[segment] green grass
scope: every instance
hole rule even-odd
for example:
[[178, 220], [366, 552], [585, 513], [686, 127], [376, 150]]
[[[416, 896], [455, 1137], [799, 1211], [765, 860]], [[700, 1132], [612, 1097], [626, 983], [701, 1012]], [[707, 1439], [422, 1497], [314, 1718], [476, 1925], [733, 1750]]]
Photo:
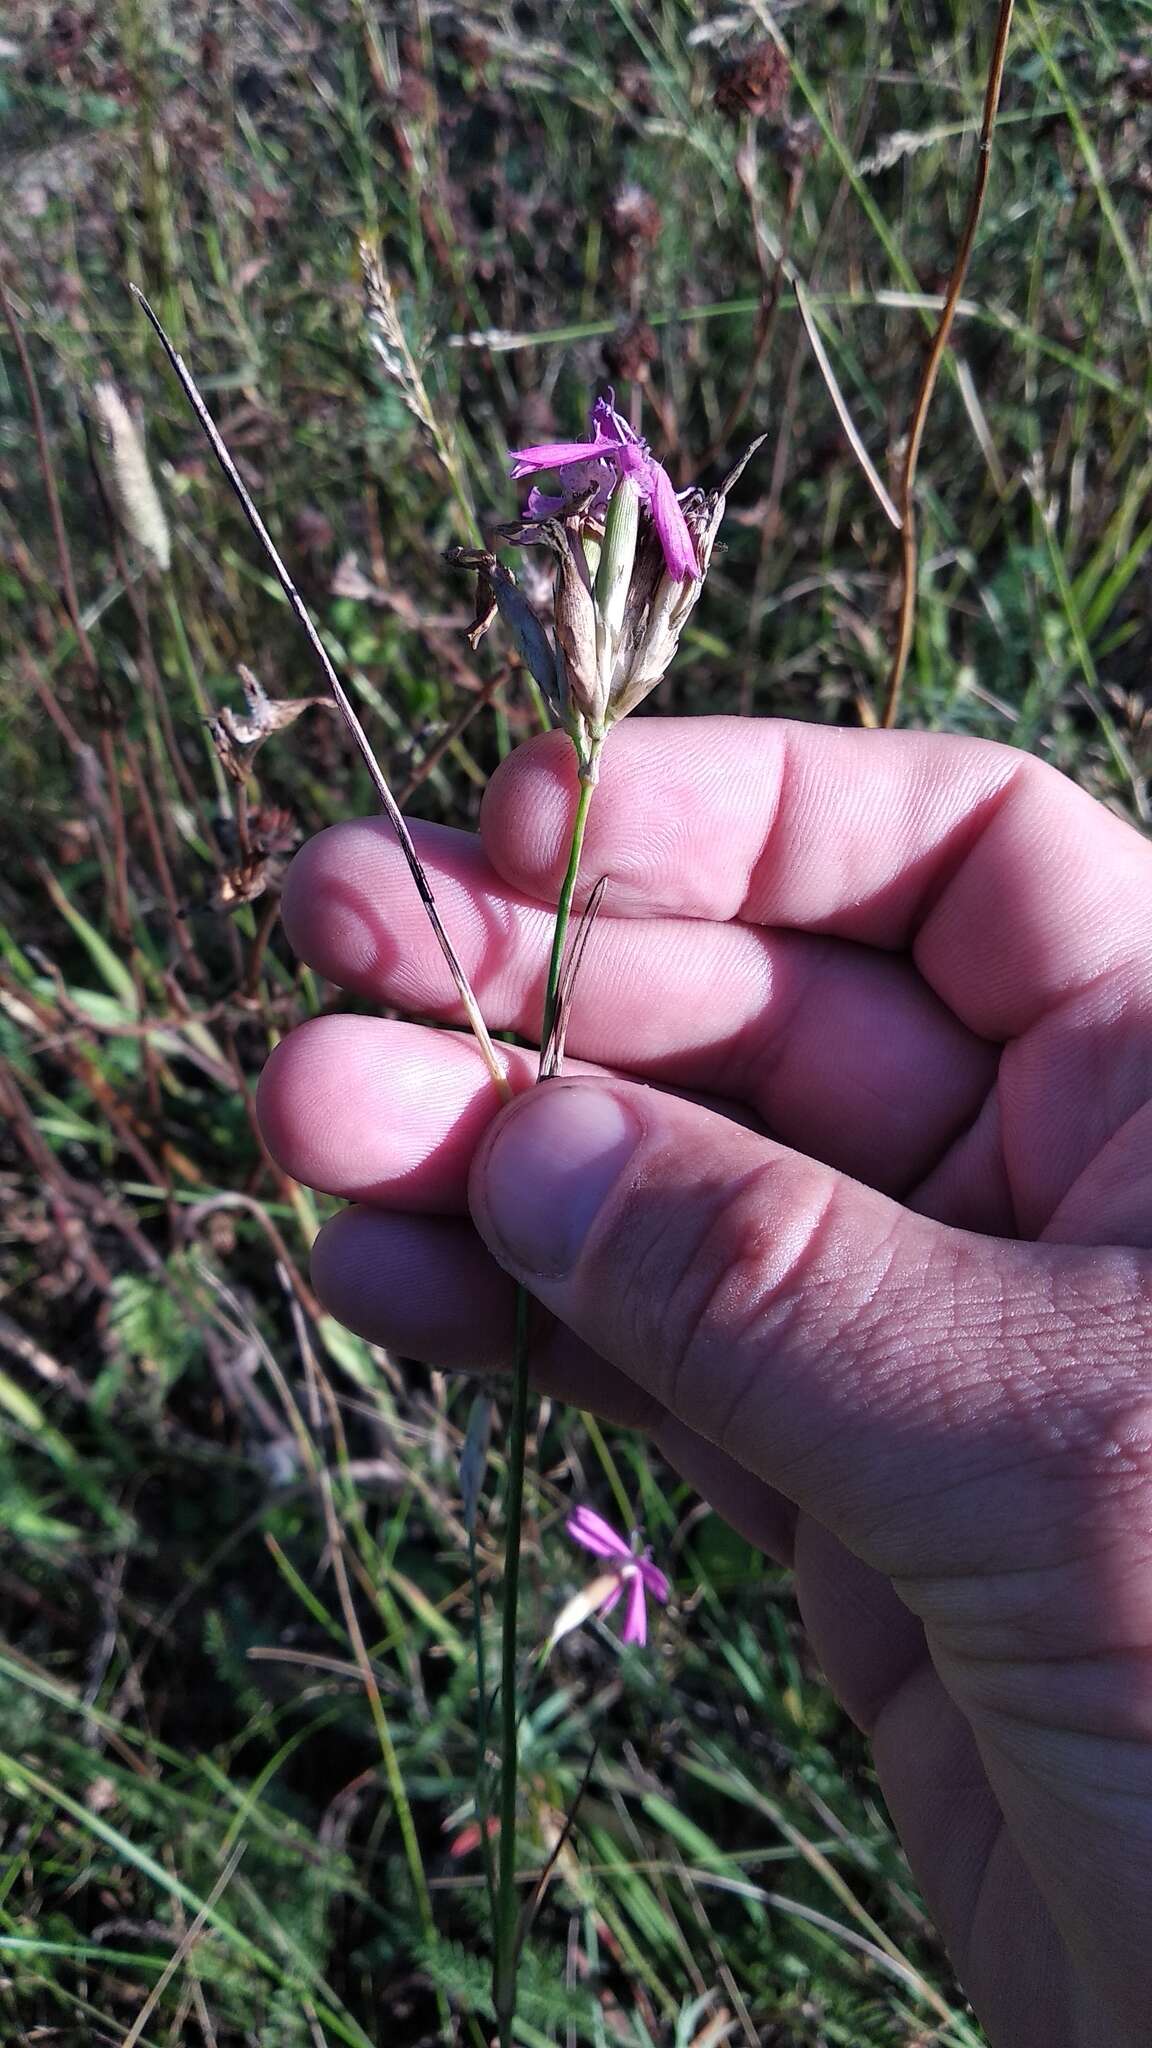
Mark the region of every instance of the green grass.
[[[38, 379], [82, 613], [81, 643], [68, 616], [17, 350], [0, 331], [0, 703], [10, 852], [0, 873], [0, 1598], [4, 1602], [0, 2024], [13, 2041], [310, 2044], [486, 2040], [487, 1932], [480, 1856], [452, 1853], [472, 1820], [472, 1599], [457, 1469], [472, 1392], [374, 1351], [314, 1312], [306, 1246], [328, 1207], [271, 1169], [254, 1141], [250, 1090], [272, 1043], [337, 995], [297, 968], [260, 899], [227, 913], [217, 895], [236, 837], [202, 712], [240, 704], [237, 664], [248, 662], [275, 696], [312, 687], [291, 622], [125, 288], [140, 281], [190, 356], [412, 813], [471, 824], [487, 772], [539, 717], [518, 672], [455, 730], [504, 649], [466, 650], [464, 593], [441, 560], [471, 518], [511, 513], [505, 449], [543, 423], [574, 431], [621, 325], [643, 314], [656, 337], [646, 424], [682, 478], [695, 474], [743, 388], [762, 302], [752, 217], [735, 159], [748, 138], [712, 108], [718, 63], [770, 21], [660, 1], [418, 14], [402, 35], [373, 0], [239, 8], [124, 0], [68, 46], [46, 4], [23, 9], [0, 58], [6, 285]], [[525, 1727], [524, 1867], [538, 1867], [596, 1755], [526, 1966], [522, 2038], [610, 2047], [979, 2041], [892, 1839], [863, 1744], [828, 1698], [796, 1625], [787, 1581], [697, 1505], [637, 1440], [552, 1410], [533, 1449], [524, 1648], [540, 1642], [580, 1574], [559, 1522], [578, 1485], [609, 1511], [622, 1495], [675, 1579], [676, 1602], [646, 1657], [592, 1628], [567, 1639], [533, 1685]], [[903, 720], [1032, 747], [1141, 822], [1149, 767], [1147, 583], [1152, 517], [1141, 112], [1123, 57], [1147, 31], [1147, 7], [1037, 5], [1017, 16], [986, 214], [920, 461], [921, 590]], [[930, 325], [963, 220], [988, 52], [988, 9], [848, 4], [772, 17], [794, 57], [789, 113], [814, 122], [789, 240], [856, 427], [891, 487]], [[657, 713], [695, 708], [854, 721], [883, 698], [898, 591], [898, 545], [844, 441], [785, 284], [752, 399], [711, 468], [763, 426], [769, 432]], [[83, 390], [109, 371], [138, 401], [175, 548], [164, 579], [113, 538], [85, 446]], [[251, 804], [276, 847], [372, 805], [366, 777], [328, 713], [312, 712], [262, 751]], [[358, 236], [378, 239], [442, 434], [438, 452], [369, 346], [358, 287]], [[498, 1428], [477, 1528], [478, 1595], [494, 1670], [502, 1535]], [[755, 210], [766, 250], [778, 250], [788, 202], [778, 123], [759, 123]], [[632, 182], [656, 197], [659, 232], [629, 247], [613, 230], [612, 199]]]

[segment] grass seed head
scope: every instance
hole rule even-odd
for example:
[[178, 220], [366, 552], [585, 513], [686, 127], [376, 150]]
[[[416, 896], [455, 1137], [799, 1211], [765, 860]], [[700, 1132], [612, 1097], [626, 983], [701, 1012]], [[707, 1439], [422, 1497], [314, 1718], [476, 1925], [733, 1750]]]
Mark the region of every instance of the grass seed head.
[[91, 388], [90, 407], [96, 433], [108, 457], [107, 480], [116, 516], [135, 549], [152, 566], [162, 572], [169, 570], [171, 558], [171, 535], [153, 478], [140, 428], [116, 386], [109, 380], [101, 380]]

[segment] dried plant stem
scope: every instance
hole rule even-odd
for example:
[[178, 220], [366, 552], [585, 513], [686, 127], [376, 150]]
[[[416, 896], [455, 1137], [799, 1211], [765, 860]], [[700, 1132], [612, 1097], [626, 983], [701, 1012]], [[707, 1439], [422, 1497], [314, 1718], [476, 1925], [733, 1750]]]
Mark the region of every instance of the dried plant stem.
[[205, 1925], [230, 1882], [245, 1852], [246, 1842], [240, 1841], [235, 1843], [204, 1902], [190, 1924], [185, 1924], [177, 1946], [146, 1997], [123, 2041], [122, 2048], [137, 2048], [147, 2023], [158, 2006], [171, 1979], [185, 1964], [196, 1946]]
[[[160, 678], [153, 642], [146, 587], [139, 573], [129, 564], [91, 435], [89, 435], [89, 459], [106, 517], [117, 573], [137, 626], [139, 671], [149, 700], [144, 707], [144, 729], [157, 792], [164, 788], [163, 762], [166, 755], [168, 767], [207, 845], [218, 854], [215, 836], [194, 781], [179, 748], [166, 693]], [[171, 814], [171, 805], [163, 804], [160, 821], [172, 856], [180, 852], [180, 841]]]
[[938, 323], [931, 340], [911, 418], [899, 490], [902, 562], [901, 598], [896, 641], [882, 721], [886, 729], [895, 725], [915, 627], [918, 571], [918, 537], [914, 499], [916, 473], [930, 406], [969, 266], [990, 175], [993, 142], [1015, 0], [1001, 0], [984, 98], [976, 171], [964, 227]]
[[[47, 426], [35, 369], [0, 266], [0, 308], [15, 349], [28, 400], [36, 449], [57, 557], [64, 610], [72, 628], [90, 696], [90, 704], [95, 706], [99, 724], [97, 753], [105, 779], [101, 793], [104, 821], [115, 843], [122, 840], [122, 815], [117, 814], [116, 765], [112, 736], [107, 723], [108, 700], [97, 660], [81, 611], [64, 516], [51, 453]], [[118, 923], [118, 936], [126, 939], [121, 869], [115, 849], [110, 857], [101, 852], [101, 866]], [[61, 730], [62, 713], [53, 719]]]
[[[513, 2048], [521, 1922], [516, 1891], [516, 1826], [518, 1775], [518, 1612], [530, 1363], [529, 1294], [522, 1286], [517, 1292], [512, 1404], [509, 1422], [501, 1660], [501, 1749], [499, 1803], [500, 1822], [493, 1990], [502, 2048]], [[555, 1029], [565, 949], [592, 797], [596, 786], [600, 747], [596, 747], [581, 778], [567, 866], [559, 895], [545, 990], [541, 1037], [542, 1067]]]
[[846, 437], [877, 500], [893, 527], [899, 530], [902, 523], [900, 514], [870, 458], [845, 400], [813, 316], [807, 295], [798, 277], [793, 276], [793, 286], [797, 309], [813, 354]]
[[413, 770], [398, 799], [402, 806], [407, 803], [444, 757], [456, 744], [478, 713], [488, 705], [509, 680], [509, 669], [504, 667], [483, 683], [475, 699], [467, 703], [457, 717], [430, 748]]
[[[472, 1627], [476, 1651], [476, 1757], [475, 1802], [479, 1836], [479, 1847], [490, 1915], [495, 1923], [496, 1881], [490, 1827], [490, 1802], [488, 1794], [487, 1765], [489, 1710], [487, 1663], [483, 1631], [483, 1616], [475, 1524], [474, 1519], [467, 1533], [467, 1546]], [[0, 1327], [4, 1319], [0, 1313]]]
[[435, 936], [447, 963], [471, 1029], [496, 1088], [504, 1100], [511, 1100], [510, 1087], [466, 973], [441, 921], [430, 884], [405, 821], [356, 712], [338, 676], [317, 629], [247, 489], [192, 376], [144, 294], [134, 284], [130, 288], [158, 336], [180, 385], [250, 526], [262, 546], [369, 773], [381, 805], [390, 820]]
[[208, 731], [212, 708], [206, 696], [188, 636], [173, 575], [169, 571], [163, 578], [165, 606], [175, 642], [179, 660], [201, 727], [220, 812], [227, 813], [230, 790], [216, 750], [212, 745]]

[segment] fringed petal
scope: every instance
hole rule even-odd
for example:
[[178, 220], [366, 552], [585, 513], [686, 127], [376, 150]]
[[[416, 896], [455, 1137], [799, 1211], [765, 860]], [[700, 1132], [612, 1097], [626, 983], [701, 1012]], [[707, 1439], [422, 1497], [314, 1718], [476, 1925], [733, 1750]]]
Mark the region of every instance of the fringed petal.
[[629, 1584], [627, 1613], [620, 1640], [626, 1644], [645, 1645], [647, 1638], [647, 1621], [645, 1588], [643, 1579], [637, 1569]]
[[672, 483], [662, 465], [653, 461], [651, 467], [651, 490], [649, 505], [654, 524], [662, 546], [668, 573], [674, 579], [681, 580], [700, 575], [696, 549]]
[[608, 1557], [631, 1562], [633, 1554], [627, 1542], [594, 1510], [585, 1505], [576, 1508], [566, 1523], [566, 1532], [572, 1540], [597, 1556]]
[[576, 464], [598, 459], [612, 459], [620, 444], [617, 438], [599, 434], [592, 441], [544, 443], [510, 453], [511, 475], [514, 480], [539, 471], [560, 470]]
[[525, 506], [525, 513], [528, 519], [541, 520], [551, 518], [562, 512], [567, 501], [564, 495], [547, 493], [534, 486], [529, 492]]
[[646, 1557], [638, 1561], [640, 1575], [648, 1594], [663, 1604], [667, 1605], [671, 1592], [670, 1582], [664, 1573]]

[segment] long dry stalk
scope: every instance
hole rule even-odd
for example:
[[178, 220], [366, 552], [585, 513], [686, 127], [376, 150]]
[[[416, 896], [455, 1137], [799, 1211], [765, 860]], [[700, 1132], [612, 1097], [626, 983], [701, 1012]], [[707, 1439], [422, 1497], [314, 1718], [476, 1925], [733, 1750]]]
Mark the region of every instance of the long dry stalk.
[[129, 287], [155, 330], [173, 370], [221, 468], [235, 494], [248, 523], [263, 548], [317, 664], [367, 768], [379, 800], [392, 825], [426, 913], [451, 974], [472, 1031], [492, 1079], [503, 1100], [511, 1099], [510, 1087], [464, 969], [441, 920], [430, 883], [401, 812], [357, 714], [337, 674], [318, 631], [282, 559], [191, 374], [143, 292], [135, 284]]
[[1001, 92], [1015, 0], [1001, 0], [986, 86], [975, 176], [963, 232], [951, 273], [940, 318], [930, 344], [910, 422], [899, 491], [902, 559], [901, 598], [896, 640], [882, 722], [889, 729], [896, 721], [914, 631], [918, 573], [918, 536], [914, 499], [915, 478], [929, 410], [970, 262], [990, 175], [993, 139]]

